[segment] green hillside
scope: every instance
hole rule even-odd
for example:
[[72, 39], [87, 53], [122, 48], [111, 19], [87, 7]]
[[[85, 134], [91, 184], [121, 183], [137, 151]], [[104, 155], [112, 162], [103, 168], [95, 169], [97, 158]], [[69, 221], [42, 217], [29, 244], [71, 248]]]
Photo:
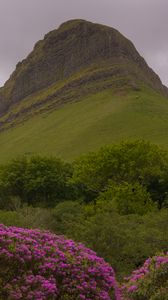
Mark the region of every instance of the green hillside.
[[44, 112], [28, 120], [23, 123], [0, 134], [0, 161], [3, 162], [18, 155], [23, 154], [29, 155], [39, 153], [45, 155], [51, 155], [58, 156], [67, 160], [71, 160], [85, 152], [96, 149], [103, 145], [108, 144], [125, 139], [132, 139], [143, 138], [164, 146], [168, 148], [168, 100], [148, 88], [143, 87], [140, 91], [115, 92], [110, 89], [88, 97], [76, 103], [67, 104], [58, 110], [51, 112]]
[[[89, 69], [86, 75], [75, 83], [74, 81], [71, 87], [75, 88], [88, 85], [89, 81], [93, 83], [108, 80], [108, 86], [112, 85], [112, 81], [118, 77], [129, 77], [131, 85], [136, 85], [139, 81], [144, 83], [164, 95], [168, 96], [168, 92], [167, 88], [163, 86], [159, 78], [140, 55], [130, 40], [123, 36], [120, 32], [113, 28], [99, 24], [97, 24], [83, 20], [71, 20], [62, 24], [59, 28], [52, 31], [45, 35], [43, 40], [38, 41], [35, 45], [33, 51], [24, 59], [16, 65], [16, 68], [0, 91], [0, 116], [11, 110], [11, 106], [20, 103], [27, 97], [42, 90], [47, 88], [53, 84], [69, 79], [75, 75]], [[66, 92], [64, 88], [59, 93], [63, 94]]]
[[18, 63], [15, 70], [0, 91], [0, 161], [4, 162], [19, 155], [27, 155], [38, 154], [59, 156], [67, 160], [71, 160], [85, 152], [96, 149], [101, 146], [125, 139], [132, 139], [143, 138], [162, 145], [168, 148], [168, 89], [164, 86], [159, 78], [140, 55], [133, 44], [119, 32], [116, 29], [82, 20], [72, 20], [63, 24], [58, 28], [48, 33], [41, 41], [37, 42], [32, 52], [23, 61]]

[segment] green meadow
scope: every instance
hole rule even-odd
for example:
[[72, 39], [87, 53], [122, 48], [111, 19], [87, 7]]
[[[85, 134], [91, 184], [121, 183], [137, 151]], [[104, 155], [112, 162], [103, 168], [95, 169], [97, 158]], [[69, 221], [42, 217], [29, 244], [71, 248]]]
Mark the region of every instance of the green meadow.
[[57, 156], [67, 160], [72, 160], [80, 155], [89, 151], [97, 149], [104, 145], [111, 144], [125, 139], [134, 140], [132, 139], [142, 138], [160, 145], [168, 149], [168, 100], [148, 88], [143, 87], [138, 91], [131, 91], [114, 93], [112, 90], [106, 90], [84, 98], [77, 102], [66, 104], [57, 110], [50, 112], [42, 112], [18, 125], [0, 133], [0, 163], [5, 162], [20, 155], [28, 155], [37, 154]]

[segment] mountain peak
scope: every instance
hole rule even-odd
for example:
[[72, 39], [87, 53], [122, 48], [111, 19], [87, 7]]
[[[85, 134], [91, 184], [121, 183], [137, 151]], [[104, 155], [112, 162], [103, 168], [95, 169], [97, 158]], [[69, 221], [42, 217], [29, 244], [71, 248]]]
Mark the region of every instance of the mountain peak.
[[120, 87], [125, 84], [133, 86], [138, 86], [139, 84], [145, 84], [163, 94], [167, 95], [167, 90], [162, 84], [159, 78], [148, 66], [143, 58], [139, 54], [134, 46], [131, 42], [115, 29], [107, 26], [94, 23], [80, 19], [74, 19], [63, 23], [58, 28], [46, 34], [43, 40], [37, 42], [33, 50], [26, 59], [18, 63], [15, 70], [9, 79], [0, 90], [0, 114], [4, 113], [12, 105], [21, 101], [27, 97], [58, 82], [58, 83], [67, 80], [72, 77], [77, 76], [79, 80], [75, 83], [76, 87], [88, 89], [88, 84], [94, 81], [94, 86], [99, 90], [119, 85]]
[[58, 29], [66, 29], [70, 27], [77, 26], [81, 24], [89, 24], [89, 23], [93, 24], [92, 22], [82, 19], [71, 19], [69, 20], [64, 22], [60, 25]]

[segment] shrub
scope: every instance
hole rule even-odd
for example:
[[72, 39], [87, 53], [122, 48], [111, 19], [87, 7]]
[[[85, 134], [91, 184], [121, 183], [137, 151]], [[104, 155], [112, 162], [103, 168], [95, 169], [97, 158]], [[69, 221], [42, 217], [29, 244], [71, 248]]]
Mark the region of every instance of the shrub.
[[29, 205], [37, 206], [41, 205], [47, 207], [53, 206], [57, 203], [63, 199], [67, 199], [67, 197], [71, 197], [71, 189], [67, 183], [72, 174], [72, 169], [70, 164], [64, 162], [59, 159], [49, 157], [33, 156], [29, 158], [23, 157], [11, 161], [7, 164], [0, 167], [0, 209], [14, 209], [16, 205], [15, 201], [12, 200], [19, 197], [21, 204], [26, 203]]
[[77, 220], [76, 224], [68, 225], [68, 221], [64, 220], [64, 224], [67, 224], [66, 229], [64, 226], [64, 233], [69, 237], [75, 240], [85, 243], [88, 247], [92, 249], [112, 265], [119, 279], [129, 274], [134, 270], [142, 265], [145, 260], [150, 256], [152, 256], [161, 251], [168, 251], [168, 237], [167, 233], [168, 223], [168, 210], [166, 209], [156, 212], [152, 212], [142, 216], [133, 214], [122, 216], [114, 212], [101, 212], [90, 209], [90, 217], [81, 218], [79, 221]]
[[126, 282], [122, 287], [123, 293], [123, 299], [136, 300], [168, 300], [168, 252], [167, 254], [163, 254], [152, 258], [148, 258], [140, 269], [134, 271], [130, 277], [125, 278]]
[[50, 219], [48, 223], [49, 227], [49, 229], [53, 231], [57, 234], [63, 234], [67, 236], [69, 235], [73, 235], [73, 232], [76, 231], [76, 225], [81, 223], [82, 221], [83, 223], [84, 215], [84, 206], [82, 205], [77, 201], [65, 201], [63, 202], [58, 204], [55, 208], [51, 210], [51, 214]]
[[0, 210], [0, 224], [2, 223], [6, 225], [7, 226], [23, 226], [23, 220], [24, 222], [23, 218], [18, 212], [14, 211], [6, 211]]
[[28, 228], [38, 228], [47, 230], [51, 228], [50, 224], [52, 220], [51, 217], [52, 217], [50, 209], [41, 208], [37, 208], [25, 206], [26, 207], [21, 208], [16, 211], [10, 211], [0, 210], [0, 224], [3, 224], [7, 226], [14, 226]]
[[130, 184], [132, 183], [125, 183], [118, 185], [111, 183], [104, 192], [100, 193], [100, 196], [98, 197], [96, 206], [97, 206], [103, 210], [108, 210], [115, 209], [119, 214], [123, 215], [134, 214], [138, 214], [142, 215], [146, 213], [155, 209], [155, 205], [151, 200], [149, 192], [146, 191], [145, 187], [144, 187], [138, 183]]
[[126, 182], [133, 184], [138, 182], [140, 184], [145, 187], [150, 194], [153, 201], [156, 202], [159, 208], [166, 207], [167, 203], [168, 171], [168, 157], [167, 152], [164, 151], [157, 146], [141, 140], [130, 142], [124, 142], [101, 148], [98, 152], [92, 152], [77, 159], [74, 164], [74, 170], [72, 180], [79, 188], [85, 197], [85, 201], [92, 200], [98, 197], [99, 194], [106, 189], [109, 184], [110, 179], [117, 184], [120, 184]]
[[97, 257], [93, 251], [84, 247], [82, 244], [76, 243], [71, 240], [65, 240], [63, 236], [57, 236], [48, 232], [38, 230], [34, 230], [12, 227], [6, 227], [0, 224], [0, 299], [32, 299], [41, 300], [45, 299], [76, 300], [80, 299], [91, 300], [101, 300], [120, 299], [120, 293], [116, 283], [113, 269], [101, 258]]

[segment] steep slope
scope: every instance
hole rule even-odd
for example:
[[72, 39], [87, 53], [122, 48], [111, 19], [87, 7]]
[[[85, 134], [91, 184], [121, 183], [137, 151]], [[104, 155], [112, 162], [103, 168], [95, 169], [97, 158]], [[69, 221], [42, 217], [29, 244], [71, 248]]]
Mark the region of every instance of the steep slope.
[[35, 116], [23, 123], [0, 134], [0, 162], [4, 162], [19, 155], [23, 154], [28, 155], [37, 154], [58, 156], [67, 160], [71, 160], [88, 151], [95, 150], [104, 145], [120, 141], [124, 139], [135, 139], [142, 138], [158, 144], [168, 149], [168, 101], [157, 93], [152, 90], [143, 87], [139, 92], [131, 90], [125, 94], [118, 93], [114, 93], [111, 89], [86, 97], [75, 103], [68, 104], [52, 112], [44, 112]]
[[141, 89], [141, 84], [145, 84], [164, 95], [168, 95], [167, 89], [162, 84], [159, 78], [148, 66], [144, 60], [139, 54], [132, 43], [116, 30], [109, 27], [81, 20], [72, 20], [63, 24], [57, 29], [47, 34], [42, 41], [40, 41], [35, 45], [34, 49], [27, 58], [17, 64], [16, 69], [4, 86], [0, 90], [0, 113], [1, 117], [0, 122], [1, 128], [7, 127], [33, 114], [43, 110], [56, 108], [64, 103], [80, 99], [85, 95], [93, 94], [96, 92], [101, 91], [110, 87], [120, 89], [130, 87], [136, 90]]
[[16, 69], [4, 86], [0, 90], [0, 161], [2, 162], [21, 154], [38, 154], [56, 155], [66, 159], [72, 159], [85, 152], [96, 149], [101, 146], [125, 139], [145, 138], [168, 148], [168, 89], [163, 86], [158, 76], [148, 66], [145, 61], [139, 54], [132, 43], [115, 29], [82, 20], [73, 20], [63, 24], [57, 29], [47, 34], [42, 41], [38, 42], [28, 57], [17, 65]]

